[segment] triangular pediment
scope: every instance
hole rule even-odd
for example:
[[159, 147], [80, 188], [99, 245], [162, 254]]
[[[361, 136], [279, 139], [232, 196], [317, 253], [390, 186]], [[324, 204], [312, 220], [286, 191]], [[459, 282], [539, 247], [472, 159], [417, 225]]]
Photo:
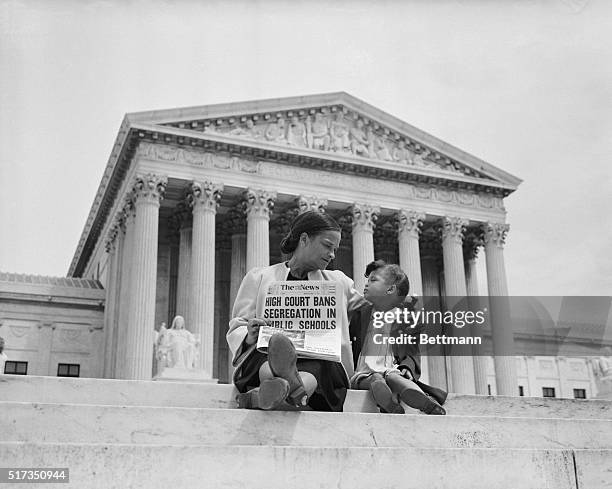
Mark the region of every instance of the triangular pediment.
[[129, 114], [127, 119], [131, 122], [159, 126], [161, 132], [165, 128], [176, 128], [186, 131], [231, 139], [246, 144], [260, 144], [271, 145], [288, 152], [305, 150], [353, 158], [361, 164], [373, 166], [384, 164], [387, 169], [391, 164], [399, 169], [411, 171], [431, 171], [499, 183], [514, 189], [520, 183], [519, 179], [416, 128], [345, 93], [338, 93], [217, 105]]

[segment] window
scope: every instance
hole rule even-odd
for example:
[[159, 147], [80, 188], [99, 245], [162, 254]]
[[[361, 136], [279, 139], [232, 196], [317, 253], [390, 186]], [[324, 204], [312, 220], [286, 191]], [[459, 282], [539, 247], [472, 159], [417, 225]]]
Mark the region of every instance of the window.
[[542, 387], [543, 397], [552, 397], [552, 398], [556, 397], [555, 392], [555, 388], [551, 387]]
[[80, 377], [80, 364], [69, 364], [60, 363], [58, 366], [57, 377]]
[[489, 383], [487, 386], [488, 391], [488, 395], [491, 395], [491, 386]]
[[519, 396], [524, 396], [524, 387], [520, 385], [519, 386]]
[[4, 374], [23, 375], [27, 375], [27, 371], [28, 361], [7, 361], [6, 360]]
[[586, 390], [584, 389], [573, 389], [574, 398], [577, 399], [586, 399]]

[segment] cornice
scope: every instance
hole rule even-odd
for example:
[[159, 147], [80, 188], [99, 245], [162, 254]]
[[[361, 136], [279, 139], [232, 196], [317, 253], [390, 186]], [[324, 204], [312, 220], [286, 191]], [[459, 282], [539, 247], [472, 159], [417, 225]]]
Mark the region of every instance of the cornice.
[[[290, 166], [306, 167], [383, 179], [491, 194], [502, 198], [515, 191], [521, 180], [438, 139], [344, 92], [327, 94], [216, 105], [127, 114], [123, 120], [68, 272], [68, 276], [81, 276], [95, 247], [123, 181], [128, 171], [136, 149], [140, 142], [160, 143], [180, 148], [191, 148], [266, 161], [278, 162]], [[458, 173], [416, 166], [400, 166], [395, 162], [375, 160], [369, 158], [302, 147], [286, 146], [225, 135], [214, 132], [200, 132], [189, 128], [160, 125], [221, 117], [241, 117], [245, 114], [273, 111], [304, 110], [325, 105], [342, 107], [366, 115], [371, 123], [380, 125], [383, 131], [387, 128], [409, 137], [411, 141], [451, 157], [492, 179], [478, 178]]]
[[445, 185], [444, 182], [452, 183], [458, 188], [477, 188], [486, 193], [499, 192], [504, 198], [517, 188], [505, 182], [480, 178], [428, 168], [412, 166], [401, 166], [396, 163], [357, 157], [350, 155], [290, 146], [281, 146], [267, 142], [236, 138], [218, 133], [200, 132], [166, 126], [158, 126], [150, 124], [135, 124], [131, 130], [138, 133], [139, 141], [163, 144], [184, 148], [198, 148], [210, 151], [229, 153], [234, 156], [241, 156], [263, 160], [276, 161], [295, 166], [305, 166], [327, 170], [334, 170], [381, 178], [397, 178], [416, 182]]
[[181, 128], [180, 126], [194, 128], [201, 127], [212, 122], [234, 119], [237, 121], [254, 116], [273, 120], [276, 114], [285, 114], [289, 112], [304, 113], [322, 108], [353, 111], [372, 123], [399, 136], [407, 137], [416, 144], [428, 149], [433, 154], [439, 154], [441, 158], [448, 158], [465, 165], [491, 178], [504, 181], [515, 190], [522, 180], [488, 163], [409, 124], [386, 112], [344, 92], [335, 92], [302, 96], [239, 102], [126, 114], [126, 118], [133, 124], [171, 125]]

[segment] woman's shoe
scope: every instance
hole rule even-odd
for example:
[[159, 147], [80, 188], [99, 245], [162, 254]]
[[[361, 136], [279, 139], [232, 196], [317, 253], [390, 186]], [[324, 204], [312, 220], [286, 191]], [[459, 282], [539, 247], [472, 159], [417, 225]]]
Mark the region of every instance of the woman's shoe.
[[262, 381], [260, 387], [252, 389], [245, 393], [241, 393], [236, 396], [237, 407], [245, 409], [253, 409], [272, 410], [278, 408], [286, 399], [289, 392], [289, 384], [285, 379], [279, 378], [275, 378]]
[[280, 333], [275, 333], [270, 338], [268, 345], [268, 361], [270, 369], [275, 376], [286, 380], [289, 384], [289, 394], [287, 398], [288, 403], [298, 407], [302, 407], [306, 405], [308, 401], [308, 395], [305, 389], [297, 368], [297, 354], [293, 343], [284, 335]]

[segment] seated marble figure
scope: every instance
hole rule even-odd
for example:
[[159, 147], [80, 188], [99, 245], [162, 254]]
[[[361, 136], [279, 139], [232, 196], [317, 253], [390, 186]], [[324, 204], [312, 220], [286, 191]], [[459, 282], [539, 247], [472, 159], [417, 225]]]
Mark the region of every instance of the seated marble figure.
[[181, 316], [176, 316], [173, 321], [170, 329], [166, 329], [162, 324], [156, 345], [156, 357], [158, 364], [158, 369], [170, 368], [194, 369], [197, 363], [198, 349], [199, 342], [196, 336], [185, 328], [185, 319]]

